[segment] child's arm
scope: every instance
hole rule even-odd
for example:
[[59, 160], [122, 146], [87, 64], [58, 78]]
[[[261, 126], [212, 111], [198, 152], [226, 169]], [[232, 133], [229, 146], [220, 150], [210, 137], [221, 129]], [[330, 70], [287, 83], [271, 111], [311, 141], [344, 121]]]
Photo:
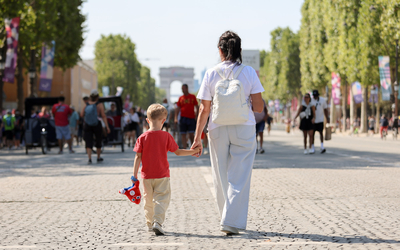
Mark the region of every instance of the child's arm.
[[137, 176], [141, 161], [142, 155], [142, 153], [136, 153], [135, 159], [134, 162], [133, 171], [133, 175], [137, 180]]
[[190, 156], [196, 154], [200, 152], [200, 148], [199, 147], [197, 148], [188, 150], [186, 149], [177, 149], [174, 153], [178, 156]]

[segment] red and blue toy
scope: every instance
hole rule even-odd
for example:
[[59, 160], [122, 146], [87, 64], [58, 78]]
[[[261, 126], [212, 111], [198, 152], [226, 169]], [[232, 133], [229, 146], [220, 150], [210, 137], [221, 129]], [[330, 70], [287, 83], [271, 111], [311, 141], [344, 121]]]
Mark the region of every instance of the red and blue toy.
[[141, 200], [141, 195], [139, 187], [140, 182], [133, 176], [132, 175], [131, 180], [135, 182], [130, 187], [124, 188], [119, 191], [120, 194], [125, 194], [131, 202], [136, 203], [134, 204], [139, 204]]

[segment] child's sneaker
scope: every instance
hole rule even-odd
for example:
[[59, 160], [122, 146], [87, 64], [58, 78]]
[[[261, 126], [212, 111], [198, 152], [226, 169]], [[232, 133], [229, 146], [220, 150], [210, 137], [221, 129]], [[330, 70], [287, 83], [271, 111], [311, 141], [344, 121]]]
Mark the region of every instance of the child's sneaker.
[[147, 229], [148, 227], [148, 232], [154, 232], [152, 226], [152, 224], [150, 223], [146, 223]]
[[163, 235], [165, 234], [164, 230], [163, 230], [161, 225], [157, 222], [154, 222], [153, 225], [152, 230], [153, 228], [154, 233], [157, 235]]

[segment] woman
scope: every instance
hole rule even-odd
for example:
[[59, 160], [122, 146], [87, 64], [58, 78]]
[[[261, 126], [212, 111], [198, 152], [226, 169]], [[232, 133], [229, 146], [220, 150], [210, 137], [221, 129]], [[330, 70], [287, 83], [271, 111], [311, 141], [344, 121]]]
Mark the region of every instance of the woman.
[[308, 154], [310, 152], [307, 148], [307, 134], [309, 137], [309, 148], [311, 148], [311, 144], [313, 139], [313, 126], [315, 118], [315, 106], [312, 104], [310, 95], [308, 92], [306, 95], [305, 93], [302, 103], [299, 107], [298, 111], [294, 119], [295, 119], [300, 115], [301, 120], [299, 129], [303, 131], [304, 141], [304, 154]]
[[84, 134], [85, 146], [88, 157], [88, 164], [92, 163], [91, 157], [93, 145], [94, 135], [96, 139], [95, 145], [97, 149], [97, 161], [98, 163], [103, 161], [103, 158], [100, 157], [101, 152], [102, 140], [102, 125], [98, 119], [100, 118], [103, 120], [106, 127], [107, 133], [110, 133], [110, 131], [104, 109], [104, 105], [98, 105], [99, 95], [97, 90], [92, 90], [89, 101], [86, 104], [82, 109], [81, 115], [84, 120], [84, 127], [83, 125]]
[[[227, 234], [238, 234], [240, 230], [246, 230], [251, 175], [256, 149], [255, 117], [253, 111], [260, 113], [263, 109], [264, 105], [261, 94], [264, 90], [254, 69], [246, 65], [239, 74], [236, 79], [240, 80], [243, 87], [247, 104], [244, 110], [248, 113], [248, 117], [247, 121], [234, 125], [223, 125], [214, 123], [211, 115], [208, 126], [209, 136], [210, 155], [218, 208], [221, 217], [220, 230]], [[223, 72], [225, 79], [232, 71], [235, 75], [242, 62], [241, 51], [241, 39], [235, 32], [227, 31], [219, 38], [218, 47], [220, 57], [222, 62], [215, 67], [207, 71], [197, 97], [201, 100], [194, 142], [192, 148], [200, 147], [202, 153], [203, 147], [201, 141], [201, 135], [210, 113], [213, 98], [215, 95], [215, 84], [222, 79], [219, 72]], [[219, 108], [214, 105], [214, 109]]]

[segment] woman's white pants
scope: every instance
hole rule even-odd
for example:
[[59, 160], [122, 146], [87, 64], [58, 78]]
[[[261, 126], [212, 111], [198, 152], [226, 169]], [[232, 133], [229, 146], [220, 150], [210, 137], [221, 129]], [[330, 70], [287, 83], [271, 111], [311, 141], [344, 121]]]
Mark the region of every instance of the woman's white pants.
[[218, 127], [209, 131], [210, 155], [215, 189], [218, 208], [221, 216], [221, 225], [225, 225], [237, 228], [242, 230], [246, 229], [251, 178], [252, 168], [255, 156], [256, 146], [257, 148], [256, 140], [255, 125], [230, 125]]

